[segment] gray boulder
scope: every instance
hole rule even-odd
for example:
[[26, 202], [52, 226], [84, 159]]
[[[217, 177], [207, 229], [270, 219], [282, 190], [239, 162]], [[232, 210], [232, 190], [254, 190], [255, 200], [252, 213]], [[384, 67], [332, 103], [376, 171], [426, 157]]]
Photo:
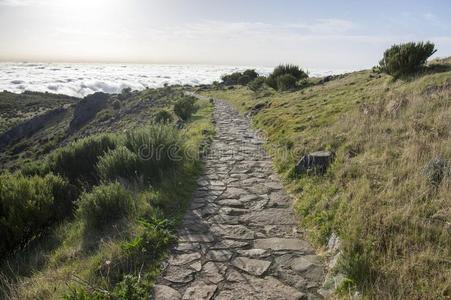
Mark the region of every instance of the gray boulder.
[[303, 156], [298, 162], [295, 167], [295, 172], [299, 175], [310, 172], [314, 172], [316, 174], [323, 174], [327, 169], [332, 161], [333, 161], [334, 155], [331, 151], [318, 151]]
[[74, 115], [69, 127], [69, 131], [72, 132], [79, 129], [84, 125], [95, 117], [98, 112], [106, 107], [108, 103], [108, 98], [109, 98], [108, 94], [100, 92], [95, 93], [87, 96], [80, 101], [76, 106], [74, 111]]

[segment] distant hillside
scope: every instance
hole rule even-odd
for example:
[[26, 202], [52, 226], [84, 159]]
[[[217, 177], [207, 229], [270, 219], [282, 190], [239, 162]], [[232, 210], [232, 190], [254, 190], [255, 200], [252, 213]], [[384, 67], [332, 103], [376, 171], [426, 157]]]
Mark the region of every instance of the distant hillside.
[[[182, 93], [181, 87], [170, 87], [172, 88], [148, 89], [140, 92], [126, 90], [121, 94], [105, 95], [104, 104], [94, 103], [101, 93], [87, 97], [87, 104], [83, 105], [83, 99], [47, 93], [29, 92], [18, 94], [7, 92], [0, 92], [0, 169], [10, 169], [28, 162], [34, 161], [42, 157], [58, 147], [78, 138], [98, 133], [116, 132], [134, 128], [150, 122], [158, 111], [173, 104]], [[83, 121], [75, 128], [71, 128], [71, 122], [75, 119]], [[13, 134], [4, 142], [4, 135], [9, 130], [13, 130]], [[45, 114], [60, 109], [58, 113], [46, 119]], [[20, 128], [24, 124], [28, 126], [27, 122], [31, 124], [24, 129]], [[45, 117], [40, 119], [40, 115]]]
[[[252, 117], [254, 123], [268, 138], [267, 147], [274, 159], [278, 170], [296, 199], [295, 207], [307, 236], [321, 248], [334, 243], [337, 234], [341, 241], [341, 255], [334, 272], [344, 272], [346, 279], [340, 280], [342, 296], [356, 287], [368, 298], [387, 299], [444, 299], [450, 296], [451, 216], [450, 209], [451, 181], [449, 169], [451, 162], [451, 58], [433, 61], [428, 67], [426, 72], [409, 79], [395, 81], [389, 76], [368, 70], [323, 78], [310, 78], [303, 83], [305, 87], [293, 92], [278, 92], [266, 87], [253, 91], [245, 86], [218, 86], [199, 90], [203, 95], [230, 101], [242, 112]], [[297, 174], [295, 166], [302, 156], [320, 150], [330, 151], [335, 158], [325, 174]]]

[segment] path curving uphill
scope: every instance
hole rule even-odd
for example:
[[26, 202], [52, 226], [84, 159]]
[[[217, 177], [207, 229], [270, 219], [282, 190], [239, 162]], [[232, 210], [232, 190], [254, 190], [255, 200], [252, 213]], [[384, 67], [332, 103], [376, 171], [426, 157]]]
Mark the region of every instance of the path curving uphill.
[[263, 141], [250, 127], [249, 121], [243, 117], [226, 102], [216, 100], [214, 116], [216, 123], [216, 135], [212, 144], [210, 155], [206, 158], [204, 174], [198, 181], [198, 186], [178, 233], [178, 243], [165, 265], [154, 291], [154, 298], [158, 300], [199, 299], [235, 300], [240, 299], [313, 299], [320, 298], [317, 292], [323, 282], [324, 270], [320, 258], [314, 254], [313, 248], [304, 240], [300, 239], [296, 219], [292, 212], [292, 201], [284, 191], [282, 185], [272, 169], [271, 159], [262, 148]]

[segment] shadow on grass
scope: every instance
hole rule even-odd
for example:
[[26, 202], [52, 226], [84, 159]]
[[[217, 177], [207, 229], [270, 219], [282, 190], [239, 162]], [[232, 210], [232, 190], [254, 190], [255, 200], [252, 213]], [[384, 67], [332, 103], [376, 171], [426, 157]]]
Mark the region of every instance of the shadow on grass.
[[32, 276], [32, 274], [43, 269], [47, 264], [51, 253], [57, 249], [62, 245], [64, 238], [59, 232], [62, 227], [67, 226], [67, 223], [63, 223], [56, 228], [46, 230], [25, 245], [24, 247], [5, 257], [0, 258], [0, 299], [8, 299], [14, 295], [15, 295], [15, 287], [22, 277]]

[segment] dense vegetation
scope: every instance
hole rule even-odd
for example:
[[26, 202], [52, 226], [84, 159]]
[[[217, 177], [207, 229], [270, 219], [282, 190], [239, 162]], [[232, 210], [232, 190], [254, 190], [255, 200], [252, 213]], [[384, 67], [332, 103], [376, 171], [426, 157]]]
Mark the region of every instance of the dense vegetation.
[[253, 69], [249, 69], [242, 72], [233, 72], [235, 73], [225, 75], [221, 77], [222, 83], [227, 86], [232, 85], [246, 85], [257, 78], [258, 77], [258, 73], [254, 70]]
[[[175, 225], [182, 214], [193, 190], [200, 167], [197, 152], [204, 151], [212, 132], [211, 113], [211, 104], [205, 100], [196, 101], [169, 87], [141, 92], [124, 91], [113, 100], [121, 120], [130, 120], [145, 112], [142, 102], [150, 94], [156, 109], [149, 105], [146, 123], [111, 123], [120, 133], [89, 134], [85, 137], [72, 140], [66, 133], [67, 145], [58, 147], [48, 155], [24, 165], [14, 173], [6, 172], [0, 176], [0, 252], [3, 258], [0, 262], [0, 298], [27, 299], [62, 299], [147, 299], [155, 277], [158, 273], [159, 263], [164, 256], [168, 247], [174, 240]], [[103, 126], [98, 117], [111, 109], [107, 106], [89, 123], [82, 128], [81, 132]], [[139, 110], [134, 110], [135, 97], [139, 99]], [[176, 123], [170, 109], [181, 119]], [[163, 110], [164, 118], [156, 118]], [[123, 115], [123, 109], [128, 109], [127, 116]]]
[[304, 79], [308, 78], [308, 74], [302, 70], [302, 69], [295, 65], [285, 64], [287, 65], [280, 65], [276, 67], [273, 71], [268, 77], [266, 81], [266, 84], [276, 90], [282, 91], [291, 90], [295, 89], [298, 81]]
[[73, 204], [78, 195], [77, 190], [61, 177], [55, 176], [50, 174], [43, 177], [38, 176], [26, 177], [20, 174], [14, 174], [6, 173], [0, 175], [0, 234], [2, 238], [0, 241], [0, 256], [4, 256], [19, 246], [25, 244], [28, 240], [41, 232], [43, 228], [55, 222], [58, 222], [71, 215], [73, 211]]
[[[213, 89], [203, 93], [209, 97], [229, 100], [242, 112], [252, 112], [254, 125], [266, 133], [268, 140], [267, 149], [273, 156], [277, 169], [285, 180], [288, 188], [296, 197], [296, 210], [309, 238], [319, 247], [325, 247], [333, 232], [340, 237], [342, 254], [335, 272], [344, 272], [348, 278], [342, 282], [341, 290], [347, 298], [348, 289], [358, 288], [366, 298], [389, 299], [444, 299], [450, 296], [449, 279], [451, 275], [449, 265], [451, 239], [449, 232], [450, 216], [449, 212], [451, 144], [450, 133], [451, 59], [432, 61], [425, 72], [413, 79], [393, 81], [391, 76], [365, 71], [346, 74], [328, 81], [311, 79], [311, 86], [291, 93], [280, 93], [268, 90], [263, 93], [256, 93], [245, 87], [233, 89]], [[336, 158], [326, 174], [297, 176], [293, 170], [300, 156], [318, 150], [331, 150]]]
[[385, 51], [382, 59], [379, 64], [381, 71], [385, 72], [397, 78], [414, 74], [419, 72], [425, 65], [427, 59], [437, 51], [434, 44], [430, 42], [421, 42], [417, 43], [411, 42], [409, 43], [394, 45]]

